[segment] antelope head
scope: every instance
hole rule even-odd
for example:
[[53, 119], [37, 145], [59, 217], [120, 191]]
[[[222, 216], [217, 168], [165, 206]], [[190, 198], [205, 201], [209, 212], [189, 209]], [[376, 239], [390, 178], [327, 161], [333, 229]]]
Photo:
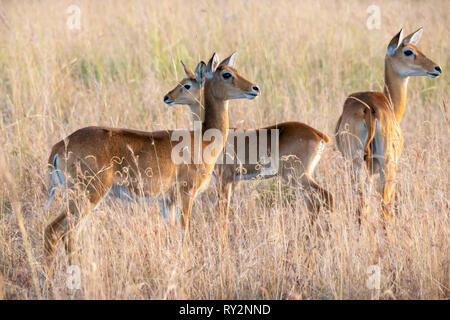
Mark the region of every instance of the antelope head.
[[175, 88], [168, 92], [163, 98], [164, 102], [170, 106], [177, 104], [186, 105], [191, 105], [195, 103], [200, 101], [202, 87], [204, 86], [205, 78], [205, 74], [204, 70], [205, 65], [204, 62], [200, 62], [195, 69], [195, 73], [190, 70], [182, 61], [180, 61], [182, 65], [185, 74], [185, 78], [180, 81]]
[[207, 64], [206, 71], [206, 77], [212, 94], [218, 99], [223, 100], [240, 99], [244, 98], [249, 99], [253, 99], [260, 94], [260, 90], [259, 86], [251, 82], [238, 73], [234, 66], [237, 55], [237, 53], [235, 52], [219, 63], [218, 55], [215, 52]]
[[441, 67], [427, 57], [418, 49], [417, 45], [422, 35], [423, 29], [419, 28], [418, 30], [403, 38], [403, 29], [396, 35], [392, 39], [387, 47], [386, 62], [390, 64], [396, 73], [402, 77], [417, 76], [427, 76], [431, 78], [434, 78], [440, 75], [442, 71]]

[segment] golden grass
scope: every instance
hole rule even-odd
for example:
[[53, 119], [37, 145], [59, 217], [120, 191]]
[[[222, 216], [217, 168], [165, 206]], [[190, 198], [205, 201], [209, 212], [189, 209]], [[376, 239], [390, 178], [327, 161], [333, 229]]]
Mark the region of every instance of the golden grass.
[[[8, 1], [0, 3], [0, 171], [0, 299], [56, 298], [109, 299], [236, 299], [371, 299], [448, 299], [450, 282], [449, 157], [448, 89], [450, 1], [379, 2], [382, 15], [381, 30], [368, 30], [365, 25], [370, 1], [213, 1], [73, 1], [81, 7], [81, 30], [68, 30], [66, 9], [72, 1]], [[180, 231], [163, 222], [155, 205], [141, 201], [128, 203], [112, 199], [105, 201], [81, 223], [76, 233], [77, 251], [75, 262], [82, 274], [80, 291], [67, 288], [67, 263], [62, 244], [58, 250], [53, 284], [47, 279], [43, 266], [43, 228], [56, 214], [56, 204], [49, 213], [42, 210], [48, 198], [47, 159], [52, 145], [76, 129], [90, 125], [106, 125], [148, 130], [189, 127], [191, 118], [186, 107], [167, 108], [161, 98], [183, 76], [178, 60], [183, 59], [192, 69], [199, 60], [207, 60], [215, 49], [223, 57], [236, 49], [239, 53], [237, 68], [241, 73], [262, 86], [263, 95], [255, 101], [231, 101], [230, 106], [230, 126], [257, 127], [287, 120], [303, 121], [331, 136], [346, 96], [354, 91], [382, 89], [385, 49], [391, 37], [403, 26], [408, 34], [420, 26], [425, 28], [419, 48], [443, 67], [444, 74], [438, 79], [416, 78], [410, 80], [406, 115], [401, 124], [405, 140], [405, 148], [399, 165], [398, 202], [400, 213], [387, 238], [374, 234], [375, 218], [380, 215], [379, 198], [374, 192], [370, 197], [371, 217], [359, 229], [355, 216], [355, 202], [346, 165], [332, 142], [318, 166], [315, 177], [336, 195], [337, 209], [333, 215], [320, 215], [319, 226], [331, 225], [330, 231], [320, 234], [308, 227], [308, 216], [299, 190], [289, 190], [277, 180], [244, 183], [233, 198], [229, 229], [226, 233], [218, 217], [213, 186], [197, 200], [193, 217], [192, 243], [186, 246]], [[367, 267], [377, 264], [381, 269], [381, 289], [376, 291], [367, 287]]]

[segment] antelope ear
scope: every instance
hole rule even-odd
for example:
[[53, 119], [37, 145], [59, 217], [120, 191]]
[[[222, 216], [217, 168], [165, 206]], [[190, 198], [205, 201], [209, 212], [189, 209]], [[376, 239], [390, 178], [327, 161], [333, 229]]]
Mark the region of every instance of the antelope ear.
[[185, 65], [183, 62], [183, 61], [180, 60], [181, 65], [182, 63], [183, 70], [184, 72], [186, 77], [189, 78], [195, 78], [195, 76], [193, 72], [186, 66]]
[[421, 38], [423, 32], [423, 28], [421, 26], [420, 28], [403, 39], [404, 44], [405, 43], [409, 43], [413, 45], [417, 45]]
[[391, 40], [387, 48], [387, 54], [389, 55], [393, 55], [396, 51], [399, 46], [400, 46], [403, 33], [403, 29], [401, 29]]
[[223, 60], [220, 64], [221, 65], [226, 65], [231, 67], [235, 67], [234, 66], [237, 56], [237, 52], [235, 51], [227, 58]]
[[198, 83], [200, 88], [204, 86], [206, 74], [206, 69], [207, 69], [206, 65], [202, 60], [197, 66], [195, 70], [195, 76], [196, 80]]
[[207, 65], [206, 72], [206, 77], [209, 78], [213, 78], [214, 74], [215, 71], [219, 64], [219, 58], [217, 54], [215, 52], [212, 57], [210, 59]]

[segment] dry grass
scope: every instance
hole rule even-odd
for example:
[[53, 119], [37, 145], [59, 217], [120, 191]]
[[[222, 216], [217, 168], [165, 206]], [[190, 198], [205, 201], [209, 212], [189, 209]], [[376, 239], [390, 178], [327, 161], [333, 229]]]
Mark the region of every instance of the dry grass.
[[[410, 299], [448, 299], [450, 282], [449, 156], [448, 89], [450, 1], [380, 2], [382, 17], [381, 29], [370, 31], [365, 27], [369, 2], [291, 1], [223, 1], [208, 2], [173, 0], [168, 1], [74, 1], [82, 10], [81, 30], [68, 30], [66, 25], [68, 1], [2, 1], [0, 7], [0, 299], [63, 298], [104, 299], [217, 298], [266, 299], [349, 299], [353, 298]], [[241, 73], [263, 86], [263, 95], [255, 101], [234, 101], [230, 103], [230, 124], [239, 127], [256, 127], [287, 120], [303, 121], [331, 135], [346, 96], [353, 91], [382, 88], [384, 54], [388, 41], [401, 26], [409, 33], [422, 24], [425, 30], [420, 48], [443, 67], [444, 73], [439, 79], [410, 79], [407, 112], [401, 124], [406, 141], [399, 169], [398, 201], [400, 213], [395, 225], [389, 226], [390, 237], [386, 239], [373, 233], [375, 217], [380, 214], [377, 194], [370, 195], [371, 218], [359, 229], [355, 216], [355, 199], [349, 184], [349, 172], [334, 145], [328, 149], [316, 172], [317, 179], [336, 195], [337, 212], [319, 217], [319, 225], [330, 224], [331, 231], [321, 234], [309, 229], [301, 192], [288, 189], [277, 180], [246, 183], [234, 196], [229, 229], [227, 233], [218, 219], [213, 187], [197, 200], [193, 217], [192, 243], [185, 246], [181, 232], [163, 222], [155, 204], [107, 199], [80, 224], [76, 238], [80, 250], [75, 257], [82, 274], [80, 291], [67, 288], [67, 263], [62, 244], [58, 250], [53, 292], [43, 269], [43, 228], [56, 214], [56, 206], [49, 213], [42, 210], [48, 198], [46, 162], [51, 146], [77, 128], [96, 124], [149, 130], [190, 127], [190, 117], [186, 107], [166, 108], [161, 99], [182, 75], [178, 61], [182, 59], [192, 67], [216, 50], [223, 56], [236, 49], [240, 53], [237, 64]], [[381, 290], [368, 290], [366, 270], [371, 264], [381, 267]]]

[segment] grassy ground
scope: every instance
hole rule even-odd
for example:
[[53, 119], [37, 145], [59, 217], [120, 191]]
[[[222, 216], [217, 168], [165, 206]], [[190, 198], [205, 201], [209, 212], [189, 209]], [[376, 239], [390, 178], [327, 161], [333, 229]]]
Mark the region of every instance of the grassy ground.
[[[368, 30], [366, 26], [368, 1], [207, 1], [165, 1], [1, 1], [0, 9], [0, 299], [62, 298], [107, 299], [239, 298], [244, 299], [371, 299], [448, 299], [450, 283], [449, 151], [448, 89], [450, 1], [380, 1], [381, 25], [380, 30]], [[230, 125], [238, 127], [258, 127], [288, 120], [303, 121], [331, 136], [346, 96], [354, 91], [382, 89], [383, 83], [383, 65], [386, 46], [393, 35], [403, 26], [408, 33], [424, 26], [424, 35], [419, 46], [425, 54], [441, 65], [444, 74], [438, 79], [416, 78], [410, 80], [406, 114], [401, 122], [406, 144], [399, 165], [398, 188], [399, 216], [395, 225], [390, 225], [388, 239], [374, 234], [375, 218], [380, 215], [378, 194], [370, 194], [371, 215], [360, 229], [355, 218], [355, 197], [351, 190], [349, 171], [332, 141], [316, 171], [317, 179], [336, 195], [337, 212], [319, 217], [319, 225], [331, 224], [330, 232], [319, 234], [308, 227], [308, 217], [300, 190], [291, 190], [277, 180], [245, 183], [234, 195], [228, 233], [219, 221], [213, 186], [197, 200], [193, 217], [192, 243], [186, 246], [181, 233], [163, 222], [155, 205], [139, 201], [130, 203], [112, 199], [104, 202], [80, 224], [76, 237], [78, 248], [74, 263], [81, 272], [80, 289], [74, 290], [62, 244], [58, 250], [53, 284], [48, 280], [43, 268], [43, 228], [56, 214], [56, 205], [49, 213], [42, 210], [48, 198], [47, 159], [52, 145], [76, 129], [90, 125], [104, 125], [149, 130], [190, 127], [190, 116], [186, 107], [167, 108], [161, 98], [182, 76], [179, 59], [193, 67], [216, 51], [223, 57], [235, 50], [239, 52], [237, 68], [243, 75], [261, 85], [264, 94], [254, 101], [231, 101], [230, 106]], [[71, 30], [66, 27], [67, 6], [77, 4], [81, 10], [81, 30]], [[380, 289], [370, 289], [367, 285], [372, 264], [380, 268]]]

